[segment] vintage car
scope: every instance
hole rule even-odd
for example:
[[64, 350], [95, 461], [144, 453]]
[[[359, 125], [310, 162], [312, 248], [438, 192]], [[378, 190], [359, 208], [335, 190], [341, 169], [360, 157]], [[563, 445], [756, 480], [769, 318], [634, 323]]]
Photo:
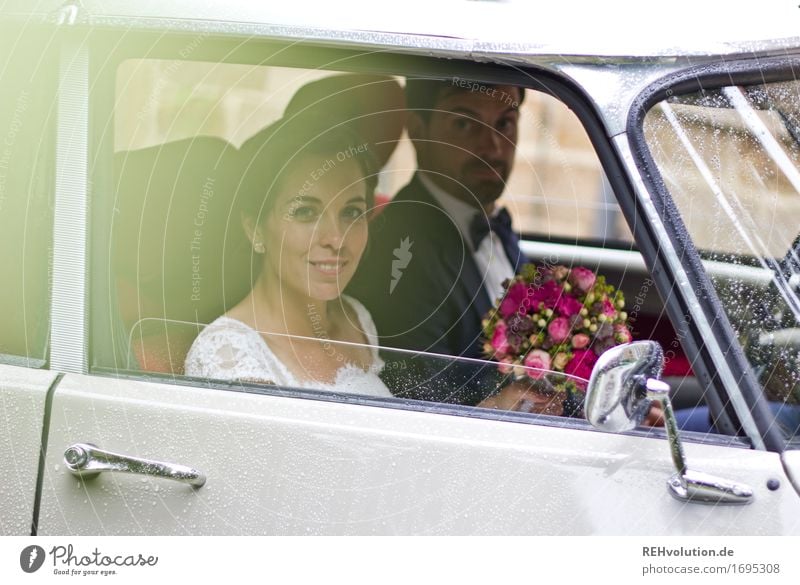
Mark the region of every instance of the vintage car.
[[[800, 162], [799, 8], [788, 4], [745, 15], [693, 6], [691, 16], [671, 6], [635, 31], [607, 25], [607, 5], [530, 7], [514, 2], [403, 3], [403, 7], [218, 2], [5, 1], [0, 16], [0, 267], [4, 276], [0, 294], [0, 446], [0, 533], [9, 535], [118, 534], [560, 534], [762, 535], [800, 533]], [[232, 205], [237, 178], [216, 171], [222, 153], [236, 149], [283, 113], [295, 92], [309, 82], [344, 72], [382, 80], [351, 101], [376, 104], [366, 125], [375, 146], [390, 143], [377, 184], [385, 204], [414, 170], [413, 151], [402, 134], [404, 107], [394, 91], [410, 75], [484, 87], [504, 83], [524, 90], [514, 173], [503, 196], [532, 260], [590, 269], [624, 292], [636, 342], [603, 353], [589, 380], [585, 419], [512, 411], [400, 396], [379, 397], [315, 388], [185, 375], [184, 358], [195, 336], [247, 292], [251, 275]], [[443, 372], [465, 358], [382, 347], [386, 365], [402, 370], [408, 362]], [[653, 400], [664, 404], [667, 427], [638, 427]], [[687, 414], [677, 429], [671, 411]]]

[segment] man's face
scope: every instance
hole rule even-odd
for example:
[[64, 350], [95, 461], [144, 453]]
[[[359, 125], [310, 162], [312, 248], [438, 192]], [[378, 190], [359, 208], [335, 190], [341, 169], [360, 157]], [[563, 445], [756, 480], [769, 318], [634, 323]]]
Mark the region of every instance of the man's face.
[[516, 146], [521, 89], [513, 86], [484, 86], [471, 82], [468, 88], [453, 87], [441, 93], [427, 123], [417, 115], [410, 116], [409, 131], [415, 142], [419, 169], [428, 171], [427, 176], [452, 195], [477, 207], [490, 205], [502, 194], [513, 164]]

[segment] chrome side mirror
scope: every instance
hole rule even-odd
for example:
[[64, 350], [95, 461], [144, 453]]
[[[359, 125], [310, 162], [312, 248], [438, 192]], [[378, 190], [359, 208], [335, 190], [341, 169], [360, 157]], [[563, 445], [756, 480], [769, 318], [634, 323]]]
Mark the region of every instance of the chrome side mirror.
[[746, 504], [752, 500], [753, 491], [749, 486], [688, 470], [674, 414], [669, 397], [669, 385], [659, 380], [663, 367], [664, 357], [660, 344], [650, 341], [638, 341], [610, 348], [599, 357], [591, 375], [587, 391], [585, 405], [586, 417], [594, 427], [604, 431], [619, 432], [630, 430], [642, 423], [653, 402], [658, 402], [663, 410], [667, 435], [676, 472], [667, 482], [669, 492], [679, 500], [712, 503]]

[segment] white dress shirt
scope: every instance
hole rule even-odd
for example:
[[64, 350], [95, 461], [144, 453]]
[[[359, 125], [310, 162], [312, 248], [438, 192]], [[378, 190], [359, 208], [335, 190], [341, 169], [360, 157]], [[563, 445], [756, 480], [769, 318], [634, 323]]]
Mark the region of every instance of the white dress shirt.
[[[438, 186], [421, 172], [419, 176], [421, 182], [457, 226], [468, 249], [474, 259], [483, 281], [484, 287], [493, 303], [503, 296], [504, 290], [502, 284], [503, 280], [514, 277], [514, 269], [505, 252], [500, 238], [492, 231], [481, 241], [477, 250], [473, 248], [470, 235], [470, 225], [477, 213], [484, 213], [483, 209], [477, 210], [469, 204], [454, 197]], [[494, 215], [498, 212], [500, 208], [495, 208]]]

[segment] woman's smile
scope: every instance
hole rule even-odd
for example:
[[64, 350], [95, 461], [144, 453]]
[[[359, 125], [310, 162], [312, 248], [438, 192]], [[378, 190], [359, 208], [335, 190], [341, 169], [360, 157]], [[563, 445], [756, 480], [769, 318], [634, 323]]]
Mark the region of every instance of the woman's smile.
[[366, 188], [357, 161], [348, 159], [329, 166], [324, 174], [313, 180], [318, 169], [328, 159], [318, 155], [307, 155], [294, 160], [285, 175], [275, 208], [260, 228], [265, 247], [263, 276], [280, 285], [283, 292], [296, 300], [306, 297], [319, 300], [332, 300], [338, 298], [353, 276], [366, 244], [368, 234]]
[[345, 268], [349, 263], [347, 260], [339, 258], [332, 258], [334, 259], [309, 260], [309, 263], [321, 274], [325, 276], [337, 277], [341, 275]]

